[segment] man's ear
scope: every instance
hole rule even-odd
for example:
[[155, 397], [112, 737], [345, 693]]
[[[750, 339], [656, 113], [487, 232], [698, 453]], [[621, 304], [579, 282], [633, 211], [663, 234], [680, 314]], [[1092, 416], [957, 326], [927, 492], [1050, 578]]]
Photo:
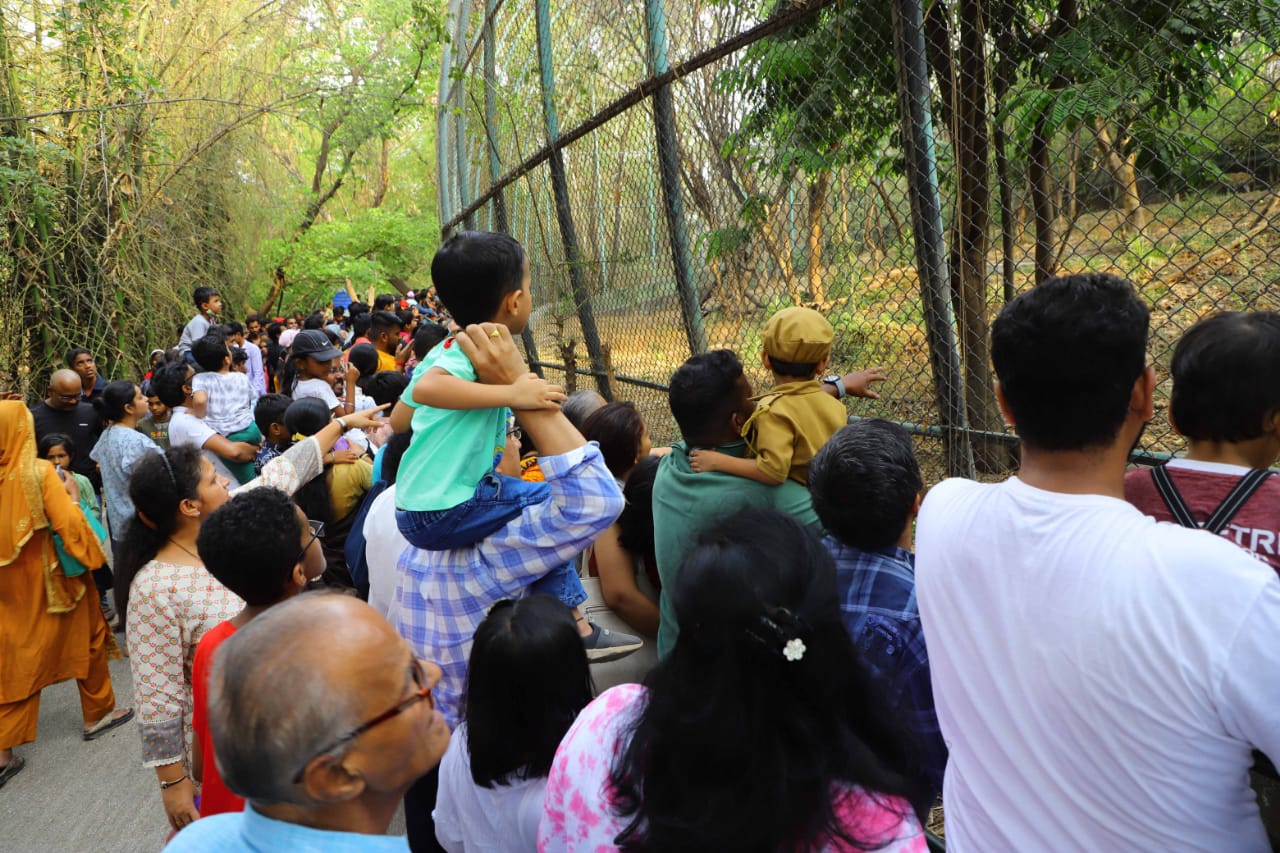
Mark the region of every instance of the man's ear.
[[1005, 397], [1001, 383], [997, 380], [995, 384], [996, 395], [999, 407], [1003, 417], [1008, 424], [1016, 428], [1016, 421], [1013, 415], [1010, 407]]
[[300, 591], [305, 590], [308, 584], [308, 580], [302, 563], [300, 562], [295, 564], [291, 573], [290, 580], [295, 587]]
[[338, 803], [351, 801], [360, 796], [365, 790], [365, 780], [361, 775], [348, 769], [344, 764], [344, 758], [324, 755], [314, 757], [303, 771], [302, 785], [310, 801], [320, 803]]
[[1153, 418], [1154, 414], [1153, 400], [1156, 381], [1154, 366], [1148, 365], [1137, 378], [1131, 391], [1130, 411], [1137, 415], [1141, 423], [1147, 423]]

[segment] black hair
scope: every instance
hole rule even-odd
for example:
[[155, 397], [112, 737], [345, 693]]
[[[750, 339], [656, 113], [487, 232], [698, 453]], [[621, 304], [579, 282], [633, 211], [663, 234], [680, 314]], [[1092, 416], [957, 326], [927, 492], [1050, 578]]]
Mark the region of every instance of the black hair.
[[379, 371], [366, 380], [363, 390], [377, 405], [394, 404], [401, 396], [408, 385], [409, 379], [403, 374], [396, 371]]
[[202, 286], [195, 289], [193, 293], [193, 301], [198, 310], [203, 311], [205, 305], [214, 297], [220, 295], [218, 291], [214, 288], [206, 286]]
[[365, 312], [353, 318], [351, 324], [354, 335], [353, 339], [361, 337], [367, 337], [372, 323], [372, 314]]
[[65, 355], [65, 363], [68, 368], [73, 367], [75, 361], [79, 356], [87, 354], [92, 358], [92, 352], [86, 348], [76, 347], [68, 350]]
[[254, 313], [247, 316], [245, 320], [245, 324], [246, 328], [249, 324], [256, 322], [261, 326], [263, 322], [263, 318], [258, 314]]
[[644, 420], [634, 403], [626, 401], [617, 401], [608, 403], [591, 414], [582, 426], [583, 437], [597, 442], [606, 465], [615, 478], [621, 478], [635, 466], [646, 431]]
[[397, 294], [387, 293], [383, 293], [375, 296], [374, 302], [372, 308], [373, 312], [385, 311], [392, 308], [399, 300]]
[[[313, 436], [332, 421], [332, 413], [320, 398], [308, 397], [292, 401], [284, 414], [284, 424], [290, 435]], [[327, 476], [321, 474], [295, 491], [294, 500], [309, 518], [328, 524], [334, 521], [330, 489]]]
[[322, 329], [325, 324], [322, 312], [314, 312], [305, 317], [302, 323], [302, 329], [318, 330]]
[[196, 500], [203, 471], [203, 455], [198, 447], [173, 447], [162, 453], [147, 453], [134, 465], [129, 484], [129, 496], [135, 508], [135, 516], [130, 518], [120, 540], [120, 551], [114, 565], [114, 594], [116, 607], [123, 628], [128, 611], [128, 598], [132, 581], [140, 569], [154, 558], [159, 549], [174, 532], [181, 500]]
[[494, 232], [463, 231], [449, 238], [435, 254], [431, 267], [431, 275], [438, 294], [459, 326], [488, 322], [496, 315], [505, 296], [522, 288], [527, 255], [520, 243], [510, 236]]
[[240, 335], [245, 333], [245, 326], [239, 322], [234, 320], [228, 320], [223, 325], [228, 335]]
[[653, 558], [655, 546], [655, 536], [652, 503], [653, 486], [661, 459], [656, 456], [646, 456], [637, 463], [628, 476], [623, 487], [625, 506], [617, 521], [619, 528], [619, 544], [631, 554]]
[[1116, 439], [1127, 415], [1132, 389], [1145, 368], [1150, 311], [1127, 280], [1104, 272], [1052, 277], [1018, 296], [1004, 307], [991, 326], [991, 356], [1006, 404], [1012, 413], [1018, 434], [1025, 446], [1046, 451], [1084, 450], [1105, 447]]
[[814, 509], [825, 529], [842, 542], [863, 550], [883, 548], [896, 544], [909, 521], [915, 501], [924, 486], [910, 436], [902, 426], [883, 419], [867, 419], [845, 426], [833, 435], [809, 464], [808, 481]]
[[[348, 350], [348, 362], [359, 370], [361, 382], [377, 372], [379, 362], [378, 351], [372, 344], [361, 343]], [[363, 389], [363, 383], [357, 382]]]
[[370, 337], [375, 337], [387, 331], [400, 330], [404, 325], [400, 317], [390, 311], [374, 311], [371, 316], [371, 325], [369, 331]]
[[62, 446], [72, 460], [75, 456], [75, 445], [73, 439], [68, 435], [60, 433], [49, 433], [39, 439], [37, 449], [38, 458], [47, 459], [50, 451], [57, 446]]
[[712, 850], [817, 850], [838, 841], [853, 849], [876, 849], [884, 838], [858, 836], [835, 815], [838, 792], [861, 789], [871, 796], [902, 796], [919, 811], [928, 808], [928, 782], [902, 770], [919, 766], [901, 717], [860, 657], [841, 620], [833, 561], [816, 536], [792, 517], [774, 511], [746, 510], [706, 527], [686, 557], [671, 591], [681, 630], [673, 650], [648, 674], [646, 698], [630, 737], [611, 767], [614, 813], [631, 820], [615, 841], [623, 851]]
[[231, 361], [232, 365], [237, 365], [246, 363], [248, 360], [247, 352], [241, 347], [233, 345], [230, 349], [231, 353]]
[[337, 305], [332, 305], [332, 314], [335, 322], [341, 319], [345, 313], [343, 306]]
[[213, 330], [192, 343], [191, 351], [195, 361], [204, 371], [217, 372], [221, 370], [229, 355], [227, 339], [221, 331]]
[[283, 323], [273, 321], [267, 325], [266, 329], [268, 337], [273, 341], [278, 341], [285, 329]]
[[130, 380], [116, 380], [107, 384], [102, 394], [90, 401], [103, 421], [118, 422], [126, 416], [125, 407], [133, 402], [137, 392], [137, 386]]
[[669, 384], [669, 403], [672, 414], [686, 442], [703, 443], [708, 439], [714, 438], [735, 411], [739, 401], [738, 379], [743, 376], [743, 366], [735, 353], [725, 348], [691, 356], [674, 372]]
[[389, 484], [394, 484], [398, 478], [398, 470], [404, 454], [410, 444], [412, 436], [411, 432], [406, 431], [402, 433], [395, 433], [386, 443], [382, 452], [381, 479]]
[[300, 538], [302, 531], [297, 521], [297, 508], [288, 494], [275, 487], [260, 487], [238, 493], [204, 519], [197, 536], [196, 547], [201, 559], [212, 576], [251, 606], [264, 606], [274, 604], [283, 598], [300, 555]]
[[167, 407], [172, 408], [184, 405], [189, 393], [184, 389], [189, 386], [188, 374], [190, 370], [189, 366], [184, 360], [164, 365], [154, 372], [151, 382], [151, 390]]
[[353, 320], [360, 315], [369, 313], [370, 309], [369, 305], [358, 301], [354, 301], [350, 305], [347, 312], [349, 317]]
[[415, 358], [420, 362], [429, 352], [449, 335], [448, 328], [438, 323], [423, 321], [414, 336], [413, 347]]
[[1280, 314], [1273, 312], [1224, 312], [1199, 321], [1184, 334], [1174, 349], [1171, 372], [1173, 381], [1170, 416], [1178, 432], [1189, 439], [1228, 442], [1246, 441], [1261, 436], [1280, 407], [1280, 372], [1275, 368], [1280, 362]]
[[502, 600], [495, 604], [474, 634], [460, 716], [466, 721], [471, 775], [475, 784], [485, 788], [547, 776], [559, 743], [583, 707], [591, 701], [594, 691], [584, 647], [570, 611], [555, 598], [535, 593], [518, 601]]
[[265, 440], [271, 425], [276, 423], [284, 424], [285, 413], [292, 401], [287, 395], [276, 393], [269, 393], [259, 397], [255, 403], [254, 410], [254, 421]]
[[817, 369], [819, 362], [792, 362], [774, 358], [770, 355], [769, 362], [771, 372], [779, 375], [796, 378], [807, 379], [813, 376]]

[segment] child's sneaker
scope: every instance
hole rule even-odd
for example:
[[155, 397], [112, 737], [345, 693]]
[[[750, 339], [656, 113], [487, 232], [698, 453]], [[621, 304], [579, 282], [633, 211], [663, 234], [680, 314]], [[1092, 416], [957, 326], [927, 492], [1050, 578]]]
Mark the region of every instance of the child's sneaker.
[[626, 656], [643, 647], [643, 640], [637, 636], [608, 630], [592, 623], [590, 636], [582, 637], [589, 663], [600, 663], [615, 660]]

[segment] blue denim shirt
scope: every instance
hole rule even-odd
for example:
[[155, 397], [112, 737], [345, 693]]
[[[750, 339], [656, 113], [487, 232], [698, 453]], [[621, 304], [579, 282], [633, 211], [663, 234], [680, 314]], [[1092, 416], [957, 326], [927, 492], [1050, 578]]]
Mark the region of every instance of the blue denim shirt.
[[927, 776], [935, 791], [941, 791], [947, 753], [938, 722], [931, 687], [927, 650], [915, 592], [914, 553], [896, 546], [865, 552], [829, 535], [822, 541], [836, 563], [838, 596], [846, 628], [866, 663], [888, 684], [891, 697], [903, 707], [918, 742]]

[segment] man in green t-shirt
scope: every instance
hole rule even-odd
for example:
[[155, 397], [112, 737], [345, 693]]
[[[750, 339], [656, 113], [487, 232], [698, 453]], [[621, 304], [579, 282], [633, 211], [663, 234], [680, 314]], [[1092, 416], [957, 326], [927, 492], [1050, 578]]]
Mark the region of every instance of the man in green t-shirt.
[[791, 479], [772, 486], [722, 472], [693, 472], [688, 454], [695, 449], [712, 449], [731, 456], [746, 457], [747, 449], [740, 430], [753, 410], [752, 389], [737, 355], [725, 349], [692, 356], [677, 370], [670, 383], [669, 404], [683, 439], [661, 461], [653, 489], [653, 515], [657, 569], [662, 582], [658, 652], [663, 657], [673, 648], [679, 632], [670, 591], [686, 553], [707, 523], [746, 508], [770, 508], [792, 515], [806, 525], [818, 525], [807, 488]]

